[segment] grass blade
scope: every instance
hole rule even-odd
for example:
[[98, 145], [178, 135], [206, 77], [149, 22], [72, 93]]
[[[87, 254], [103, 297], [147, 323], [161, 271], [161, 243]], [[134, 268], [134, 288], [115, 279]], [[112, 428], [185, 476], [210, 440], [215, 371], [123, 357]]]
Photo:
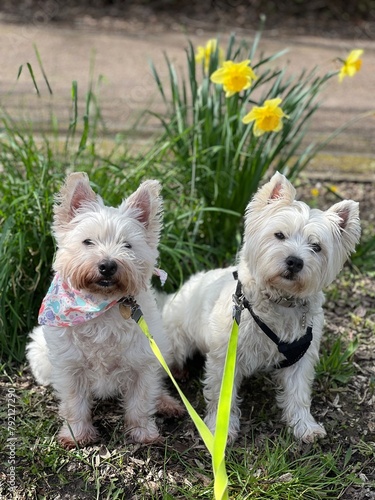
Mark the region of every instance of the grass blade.
[[52, 89], [50, 85], [45, 71], [43, 66], [41, 57], [36, 45], [37, 44], [33, 44], [34, 49], [37, 59], [39, 66], [46, 84], [49, 91], [50, 95], [53, 95]]
[[27, 63], [27, 66], [31, 77], [34, 85], [34, 87], [37, 93], [38, 97], [40, 97], [40, 92], [36, 82], [33, 70], [31, 65], [29, 64], [31, 63]]
[[213, 449], [213, 467], [215, 478], [214, 490], [216, 499], [228, 499], [228, 479], [225, 466], [225, 451], [227, 443], [231, 409], [232, 397], [236, 362], [238, 335], [238, 323], [234, 320], [229, 340], [222, 381], [219, 399]]

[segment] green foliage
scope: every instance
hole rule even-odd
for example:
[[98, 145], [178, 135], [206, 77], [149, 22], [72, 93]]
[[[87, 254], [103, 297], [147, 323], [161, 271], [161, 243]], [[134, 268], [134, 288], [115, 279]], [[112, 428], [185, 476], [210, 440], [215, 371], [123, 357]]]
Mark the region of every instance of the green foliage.
[[[244, 41], [237, 43], [234, 34], [230, 37], [224, 59], [239, 62], [249, 58], [257, 78], [250, 88], [227, 98], [221, 87], [212, 83], [209, 78], [219, 66], [219, 45], [211, 55], [208, 69], [196, 63], [194, 46], [190, 43], [186, 52], [187, 78], [179, 78], [171, 61], [166, 57], [169, 79], [168, 86], [163, 83], [156, 68], [152, 64], [152, 70], [159, 90], [166, 107], [166, 115], [157, 115], [164, 128], [164, 139], [167, 143], [177, 166], [176, 181], [185, 187], [186, 196], [201, 203], [199, 223], [195, 231], [195, 242], [204, 241], [213, 247], [224, 246], [230, 255], [234, 255], [241, 237], [241, 219], [248, 201], [269, 169], [278, 170], [294, 179], [321, 147], [312, 145], [300, 151], [309, 123], [319, 106], [318, 98], [327, 81], [336, 73], [331, 72], [319, 77], [316, 68], [310, 71], [302, 70], [298, 76], [289, 76], [286, 65], [281, 69], [275, 67], [274, 61], [282, 56], [285, 50], [267, 58], [255, 56], [260, 35], [258, 33], [250, 49]], [[270, 132], [258, 137], [253, 134], [251, 125], [242, 124], [242, 119], [250, 110], [252, 104], [257, 104], [277, 97], [283, 99], [282, 108], [289, 118], [285, 119], [283, 129], [277, 133]]]
[[359, 344], [359, 342], [357, 338], [346, 345], [342, 339], [338, 338], [328, 347], [323, 347], [318, 364], [316, 368], [316, 378], [321, 381], [328, 387], [339, 384], [340, 385], [347, 384], [354, 374], [355, 371], [352, 362], [353, 356], [357, 349]]
[[63, 166], [53, 159], [48, 143], [45, 143], [45, 149], [42, 153], [32, 135], [15, 131], [13, 124], [3, 117], [0, 139], [0, 221], [1, 228], [0, 243], [0, 287], [2, 291], [0, 298], [0, 349], [2, 356], [10, 356], [18, 361], [22, 360], [25, 335], [35, 324], [37, 312], [46, 287], [50, 280], [50, 271], [54, 247], [50, 227], [53, 195], [62, 177]]
[[350, 474], [346, 463], [343, 470], [338, 464], [342, 451], [338, 448], [335, 453], [324, 454], [316, 448], [310, 453], [302, 455], [297, 451], [297, 447], [292, 438], [283, 433], [276, 441], [266, 439], [260, 450], [256, 445], [252, 444], [249, 450], [244, 449], [240, 460], [238, 456], [234, 463], [228, 457], [229, 478], [233, 483], [233, 498], [244, 500], [253, 498], [268, 499], [292, 498], [297, 499], [316, 499], [327, 498], [334, 499], [338, 498], [348, 485], [356, 481], [354, 474]]

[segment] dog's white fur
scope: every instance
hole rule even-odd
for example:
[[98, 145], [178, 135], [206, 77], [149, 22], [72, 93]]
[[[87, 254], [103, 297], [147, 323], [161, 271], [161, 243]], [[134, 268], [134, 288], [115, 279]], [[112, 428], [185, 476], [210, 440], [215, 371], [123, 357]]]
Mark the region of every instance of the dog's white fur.
[[[84, 445], [96, 439], [98, 434], [91, 421], [91, 408], [94, 396], [99, 398], [120, 394], [124, 400], [126, 430], [131, 440], [144, 443], [153, 442], [160, 437], [153, 415], [159, 410], [171, 415], [182, 413], [182, 407], [166, 393], [162, 380], [162, 368], [150, 349], [149, 342], [136, 323], [131, 318], [125, 321], [116, 305], [98, 317], [79, 326], [65, 327], [42, 326], [35, 328], [31, 334], [31, 341], [27, 347], [27, 357], [36, 380], [43, 385], [52, 384], [60, 401], [59, 414], [65, 421], [59, 433], [59, 442], [67, 448], [75, 446], [75, 442]], [[87, 176], [82, 173], [74, 173], [69, 176], [55, 203], [53, 231], [58, 246], [53, 268], [65, 280], [70, 280], [73, 288], [90, 292], [101, 298], [116, 300], [128, 295], [134, 296], [142, 310], [150, 331], [168, 361], [171, 354], [163, 330], [161, 318], [150, 283], [158, 255], [158, 244], [161, 227], [162, 201], [160, 195], [160, 184], [156, 181], [146, 181], [127, 199], [117, 208], [105, 206], [101, 198], [92, 191]], [[103, 278], [98, 269], [100, 263], [107, 259], [115, 261], [118, 267], [116, 274], [103, 286]]]
[[[232, 325], [232, 296], [237, 287], [232, 274], [236, 268], [246, 297], [252, 305], [254, 312], [284, 341], [289, 343], [305, 335], [306, 325], [313, 324], [313, 340], [306, 354], [295, 364], [287, 368], [274, 369], [275, 365], [285, 359], [278, 351], [276, 346], [258, 327], [246, 309], [242, 311], [239, 333], [237, 361], [228, 441], [234, 441], [240, 429], [240, 416], [238, 392], [242, 380], [260, 370], [272, 371], [278, 386], [277, 400], [284, 421], [293, 428], [295, 437], [308, 443], [326, 434], [324, 428], [315, 421], [310, 412], [312, 386], [323, 326], [323, 288], [333, 281], [360, 238], [360, 228], [358, 203], [348, 200], [337, 203], [325, 212], [309, 208], [305, 203], [295, 200], [295, 189], [283, 175], [277, 173], [256, 194], [246, 209], [244, 239], [237, 267], [202, 272], [190, 278], [176, 294], [164, 297], [163, 322], [172, 346], [177, 368], [182, 369], [185, 360], [197, 350], [206, 355], [204, 394], [207, 406], [206, 422], [211, 430], [215, 429], [217, 406], [228, 340]], [[290, 256], [303, 260], [303, 269], [291, 271], [286, 263]], [[296, 306], [287, 308], [277, 304], [278, 299], [292, 296]]]

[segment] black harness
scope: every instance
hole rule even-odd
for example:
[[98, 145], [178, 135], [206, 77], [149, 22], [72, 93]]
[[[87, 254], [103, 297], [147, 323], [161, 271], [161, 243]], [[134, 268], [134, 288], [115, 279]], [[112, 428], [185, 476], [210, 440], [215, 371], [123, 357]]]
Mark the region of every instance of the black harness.
[[247, 308], [254, 320], [262, 331], [276, 344], [280, 353], [284, 355], [286, 359], [280, 363], [274, 368], [285, 368], [291, 366], [300, 360], [307, 351], [312, 341], [313, 336], [312, 333], [312, 326], [308, 326], [304, 336], [290, 343], [283, 342], [254, 312], [250, 303], [243, 294], [242, 289], [242, 285], [238, 278], [238, 274], [236, 270], [233, 275], [237, 282], [236, 292], [233, 296], [233, 298], [237, 312], [236, 316], [239, 320], [240, 309]]

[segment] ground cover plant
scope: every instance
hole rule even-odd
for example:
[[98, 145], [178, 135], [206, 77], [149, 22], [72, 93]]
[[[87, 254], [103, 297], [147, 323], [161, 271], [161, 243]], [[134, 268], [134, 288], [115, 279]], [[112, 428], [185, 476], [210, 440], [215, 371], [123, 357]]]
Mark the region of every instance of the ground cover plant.
[[[196, 52], [191, 45], [187, 51], [191, 100], [185, 83], [179, 88], [173, 66], [169, 64], [172, 94], [171, 103], [154, 67], [154, 73], [167, 104], [172, 106], [172, 116], [161, 117], [166, 132], [146, 154], [118, 153], [116, 149], [104, 156], [99, 153], [98, 107], [90, 123], [90, 103], [94, 97], [89, 89], [82, 129], [77, 131], [76, 83], [72, 85], [73, 107], [71, 127], [63, 153], [49, 140], [37, 141], [32, 132], [19, 130], [5, 115], [2, 119], [1, 154], [2, 199], [0, 209], [2, 229], [0, 247], [2, 288], [1, 307], [1, 338], [2, 360], [17, 362], [3, 365], [2, 388], [13, 406], [12, 387], [16, 395], [14, 406], [18, 424], [16, 461], [19, 496], [47, 496], [60, 491], [69, 498], [78, 491], [77, 498], [213, 498], [213, 488], [210, 458], [189, 419], [163, 423], [167, 440], [165, 444], [151, 448], [124, 444], [121, 419], [110, 403], [100, 403], [96, 409], [96, 423], [103, 428], [103, 443], [70, 453], [60, 449], [53, 438], [57, 428], [56, 407], [49, 390], [36, 387], [22, 361], [26, 332], [34, 326], [39, 304], [49, 282], [53, 251], [50, 224], [53, 196], [67, 171], [77, 168], [88, 172], [95, 188], [109, 204], [116, 204], [143, 179], [155, 177], [164, 182], [165, 228], [161, 246], [161, 265], [169, 274], [169, 289], [174, 288], [193, 271], [232, 262], [241, 234], [241, 222], [244, 206], [270, 166], [292, 175], [308, 195], [301, 172], [319, 146], [310, 148], [296, 157], [310, 117], [317, 109], [320, 89], [335, 73], [319, 77], [313, 72], [302, 78], [303, 85], [285, 77], [283, 70], [265, 70], [249, 88], [226, 98], [224, 90], [209, 79], [220, 67], [220, 46], [211, 43], [207, 67], [196, 59]], [[331, 436], [313, 447], [297, 445], [286, 433], [280, 433], [277, 410], [269, 405], [267, 394], [273, 388], [263, 379], [256, 380], [250, 390], [254, 395], [243, 415], [250, 415], [252, 426], [246, 429], [240, 441], [227, 455], [226, 467], [231, 498], [361, 498], [349, 495], [364, 494], [373, 485], [374, 445], [371, 403], [374, 399], [374, 381], [371, 377], [370, 358], [357, 369], [356, 360], [367, 341], [370, 347], [374, 330], [374, 286], [371, 278], [362, 278], [360, 272], [368, 268], [369, 258], [374, 252], [373, 226], [370, 221], [365, 227], [365, 237], [353, 262], [355, 266], [334, 284], [328, 294], [331, 330], [337, 321], [335, 311], [343, 288], [347, 294], [343, 308], [348, 304], [352, 281], [363, 283], [355, 290], [356, 307], [338, 332], [332, 331], [323, 350], [318, 372], [316, 412], [323, 417], [330, 415], [332, 436], [341, 436], [338, 444]], [[251, 94], [263, 82], [265, 86], [253, 106], [273, 100], [273, 110], [280, 108], [277, 95], [286, 95], [280, 118], [265, 134], [256, 136], [256, 128], [243, 121], [250, 108]], [[348, 392], [351, 383], [357, 392], [349, 397], [344, 409], [349, 412], [351, 403], [361, 409], [363, 420], [353, 432], [335, 427], [334, 412], [340, 408], [336, 397]], [[204, 410], [198, 376], [182, 387], [199, 413]], [[240, 57], [243, 44], [236, 49], [233, 37], [226, 51], [227, 57]], [[322, 201], [345, 195], [328, 187]], [[4, 446], [4, 464], [9, 460], [10, 447]], [[270, 60], [265, 59], [253, 67], [254, 73]], [[196, 75], [201, 64], [203, 81], [199, 84]], [[6, 472], [2, 472], [5, 489], [9, 487]], [[249, 58], [254, 59], [256, 47], [254, 43]], [[1, 415], [9, 421], [9, 407]], [[366, 302], [365, 310], [358, 308]]]

